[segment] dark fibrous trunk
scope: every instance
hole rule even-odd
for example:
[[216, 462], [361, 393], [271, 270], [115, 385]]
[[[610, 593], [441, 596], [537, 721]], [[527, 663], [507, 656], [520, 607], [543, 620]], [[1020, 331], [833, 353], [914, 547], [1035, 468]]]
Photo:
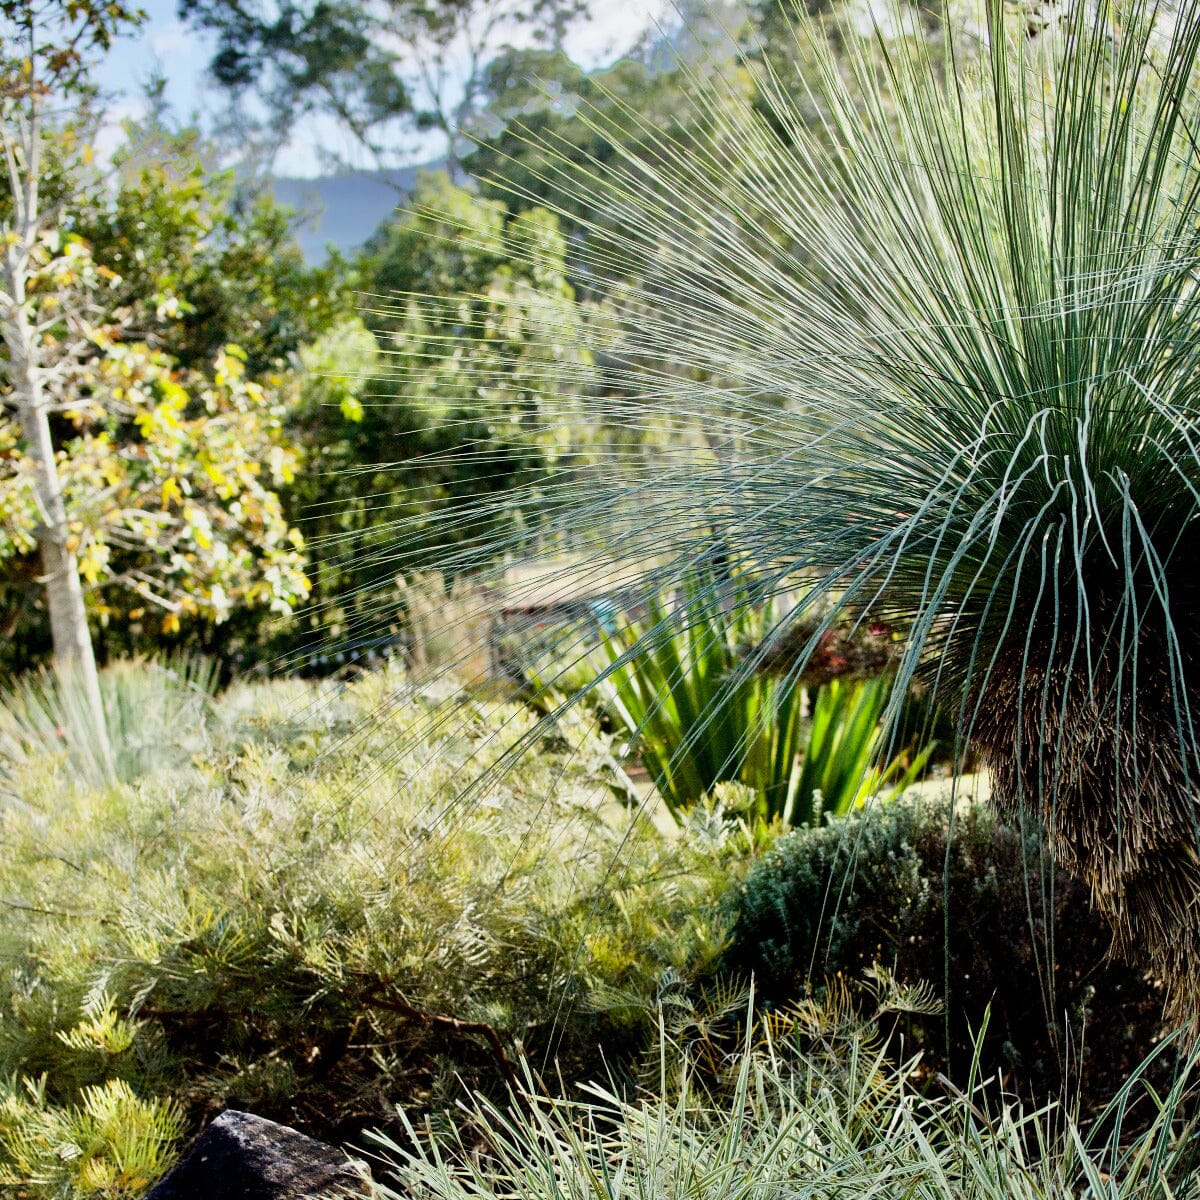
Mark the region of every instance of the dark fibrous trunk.
[[1197, 624], [1183, 619], [1197, 590], [1185, 573], [1200, 573], [1194, 557], [1181, 555], [1169, 611], [1143, 586], [1136, 610], [1127, 603], [1129, 580], [1101, 576], [1097, 585], [1080, 587], [1072, 579], [1057, 605], [1042, 599], [1035, 611], [1016, 612], [989, 672], [972, 688], [970, 740], [992, 771], [994, 804], [1007, 812], [1030, 811], [1041, 820], [1057, 862], [1088, 883], [1095, 906], [1111, 921], [1117, 953], [1155, 972], [1167, 986], [1171, 1015], [1196, 1022], [1200, 1015], [1200, 868], [1197, 801], [1200, 779], [1194, 719], [1200, 717]]

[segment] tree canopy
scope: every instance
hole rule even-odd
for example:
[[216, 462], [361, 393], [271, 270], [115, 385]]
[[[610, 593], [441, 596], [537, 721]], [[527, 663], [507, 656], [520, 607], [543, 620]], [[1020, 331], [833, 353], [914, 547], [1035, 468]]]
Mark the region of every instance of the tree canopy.
[[582, 0], [180, 0], [180, 14], [193, 27], [216, 35], [217, 47], [209, 67], [213, 78], [237, 101], [258, 100], [272, 145], [281, 144], [302, 117], [317, 112], [333, 117], [376, 162], [411, 151], [412, 134], [435, 129], [442, 134], [450, 170], [456, 172], [462, 133], [467, 132], [479, 100], [488, 63], [512, 38], [523, 37], [540, 44], [560, 45], [566, 30], [587, 13]]

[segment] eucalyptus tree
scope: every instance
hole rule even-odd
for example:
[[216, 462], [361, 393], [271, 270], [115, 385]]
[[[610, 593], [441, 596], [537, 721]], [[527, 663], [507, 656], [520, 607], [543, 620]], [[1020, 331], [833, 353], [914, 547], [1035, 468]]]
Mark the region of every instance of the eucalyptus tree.
[[86, 346], [79, 327], [88, 319], [81, 289], [72, 286], [90, 271], [85, 257], [57, 236], [58, 210], [43, 194], [44, 174], [49, 166], [45, 134], [49, 123], [62, 119], [61, 106], [87, 92], [85, 71], [89, 61], [141, 17], [137, 10], [120, 3], [6, 0], [0, 6], [0, 151], [3, 155], [5, 201], [0, 219], [0, 330], [6, 351], [7, 405], [15, 409], [28, 448], [37, 510], [36, 541], [41, 557], [56, 660], [62, 670], [77, 673], [88, 698], [98, 744], [106, 746], [106, 733], [75, 548], [64, 502], [49, 419], [53, 392], [46, 385]]
[[490, 60], [514, 39], [530, 39], [541, 45], [560, 45], [568, 29], [585, 14], [582, 0], [319, 0], [180, 0], [179, 11], [189, 24], [216, 36], [216, 48], [210, 63], [211, 77], [237, 101], [257, 97], [267, 113], [267, 131], [274, 148], [285, 143], [299, 120], [314, 114], [329, 118], [378, 164], [385, 165], [400, 152], [402, 161], [411, 161], [412, 135], [433, 130], [442, 135], [448, 169], [458, 175], [462, 138], [478, 109]]
[[[579, 546], [613, 545], [678, 577], [722, 542], [764, 582], [797, 597], [790, 621], [804, 629], [789, 669], [800, 674], [830, 625], [870, 621], [903, 639], [890, 713], [911, 681], [923, 678], [955, 715], [961, 753], [969, 746], [990, 766], [997, 805], [1037, 815], [1058, 860], [1084, 877], [1123, 949], [1166, 978], [1175, 1012], [1200, 1018], [1200, 855], [1197, 848], [1197, 704], [1200, 700], [1200, 413], [1195, 396], [1200, 357], [1200, 143], [1196, 139], [1200, 6], [1144, 0], [1094, 7], [1081, 1], [1054, 9], [949, 12], [947, 37], [931, 42], [903, 6], [827, 39], [820, 18], [798, 8], [792, 26], [805, 71], [785, 80], [766, 57], [741, 64], [756, 82], [752, 101], [728, 77], [692, 73], [687, 144], [662, 139], [633, 105], [589, 115], [623, 169], [538, 138], [541, 182], [620, 217], [590, 230], [586, 252], [594, 265], [639, 263], [610, 301], [614, 344], [626, 366], [624, 419], [688, 411], [743, 448], [732, 463], [692, 446], [665, 451], [636, 478], [596, 476], [555, 519]], [[642, 138], [661, 148], [655, 156], [624, 150]]]

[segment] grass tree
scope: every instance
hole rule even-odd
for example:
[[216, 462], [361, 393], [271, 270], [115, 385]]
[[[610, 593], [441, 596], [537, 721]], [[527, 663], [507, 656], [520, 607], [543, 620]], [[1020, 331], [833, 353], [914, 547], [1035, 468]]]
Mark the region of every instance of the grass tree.
[[755, 99], [719, 75], [694, 81], [695, 132], [685, 145], [661, 138], [631, 107], [593, 116], [611, 150], [606, 163], [569, 161], [541, 141], [543, 179], [617, 219], [597, 220], [584, 246], [594, 280], [636, 258], [640, 283], [610, 292], [606, 386], [595, 401], [620, 421], [685, 412], [740, 448], [732, 465], [681, 444], [634, 471], [571, 481], [572, 501], [558, 525], [563, 539], [594, 546], [605, 529], [618, 531], [621, 554], [686, 569], [718, 535], [760, 576], [799, 597], [791, 618], [812, 628], [792, 668], [800, 674], [831, 622], [879, 621], [905, 635], [896, 693], [920, 676], [954, 712], [961, 740], [990, 766], [997, 804], [1037, 814], [1060, 862], [1084, 876], [1123, 948], [1168, 979], [1175, 1011], [1200, 1018], [1200, 857], [1197, 852], [1197, 702], [1200, 698], [1200, 405], [1200, 306], [1199, 5], [1137, 0], [1098, 7], [1081, 1], [1056, 7], [954, 12], [936, 45], [899, 8], [864, 33], [825, 38], [820, 20], [798, 11], [792, 24], [804, 87], [783, 86], [766, 59], [755, 66]]

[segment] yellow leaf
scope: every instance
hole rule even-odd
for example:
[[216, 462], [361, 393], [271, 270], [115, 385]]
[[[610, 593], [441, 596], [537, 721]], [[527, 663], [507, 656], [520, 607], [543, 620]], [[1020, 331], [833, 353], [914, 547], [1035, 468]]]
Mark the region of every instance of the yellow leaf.
[[102, 543], [93, 542], [88, 545], [77, 561], [80, 574], [86, 582], [93, 585], [98, 582], [109, 559], [109, 548]]
[[165, 634], [174, 634], [179, 632], [180, 628], [180, 621], [176, 613], [168, 613], [164, 618], [162, 622], [162, 632]]
[[168, 407], [174, 411], [182, 411], [188, 403], [188, 396], [186, 390], [173, 380], [165, 378], [160, 381], [159, 385], [163, 396], [163, 406]]
[[173, 403], [165, 402], [156, 408], [156, 414], [163, 428], [169, 430], [179, 430], [180, 424], [177, 415], [177, 409]]
[[182, 493], [177, 480], [173, 477], [169, 477], [162, 483], [161, 494], [161, 508], [168, 509], [172, 500], [181, 498]]

